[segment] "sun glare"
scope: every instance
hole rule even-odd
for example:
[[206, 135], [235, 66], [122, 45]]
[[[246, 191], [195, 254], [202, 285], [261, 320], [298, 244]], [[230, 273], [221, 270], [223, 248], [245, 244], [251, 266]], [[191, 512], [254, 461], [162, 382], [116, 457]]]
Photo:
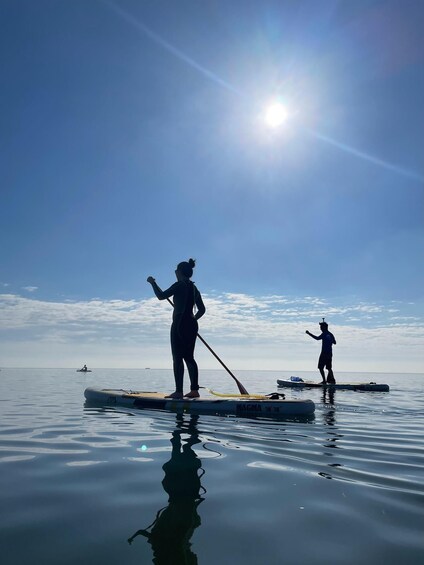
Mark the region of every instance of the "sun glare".
[[288, 113], [286, 107], [282, 104], [277, 102], [269, 105], [266, 109], [264, 115], [265, 122], [268, 127], [273, 128], [277, 128], [286, 122], [288, 117]]

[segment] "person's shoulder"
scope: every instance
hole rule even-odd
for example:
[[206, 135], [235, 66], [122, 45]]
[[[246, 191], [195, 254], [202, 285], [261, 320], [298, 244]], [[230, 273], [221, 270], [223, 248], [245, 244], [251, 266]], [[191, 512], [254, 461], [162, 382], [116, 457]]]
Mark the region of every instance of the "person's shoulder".
[[177, 281], [171, 285], [168, 290], [168, 292], [171, 291], [173, 295], [174, 294], [177, 293], [182, 289], [181, 282], [182, 281]]

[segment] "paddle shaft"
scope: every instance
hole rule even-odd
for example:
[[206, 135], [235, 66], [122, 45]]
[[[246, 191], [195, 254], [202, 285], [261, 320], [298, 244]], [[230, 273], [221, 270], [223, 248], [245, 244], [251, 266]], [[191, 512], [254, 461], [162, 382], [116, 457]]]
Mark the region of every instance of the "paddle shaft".
[[224, 363], [215, 352], [203, 338], [201, 337], [199, 333], [197, 333], [197, 336], [201, 341], [214, 356], [235, 381], [241, 394], [244, 395], [248, 395], [249, 393], [241, 383]]
[[[214, 356], [229, 374], [233, 378], [236, 383], [241, 395], [248, 395], [248, 392], [242, 384], [229, 369], [215, 352], [203, 338], [197, 332], [197, 336], [201, 341]], [[167, 300], [173, 308], [174, 307], [173, 303], [168, 297]], [[159, 288], [158, 286], [159, 290], [162, 290]]]

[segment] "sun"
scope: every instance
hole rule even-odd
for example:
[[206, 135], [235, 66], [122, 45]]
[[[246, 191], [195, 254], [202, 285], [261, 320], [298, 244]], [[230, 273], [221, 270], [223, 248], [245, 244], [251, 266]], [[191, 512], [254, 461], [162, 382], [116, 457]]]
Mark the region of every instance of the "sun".
[[274, 102], [267, 107], [264, 112], [264, 118], [266, 125], [270, 128], [274, 129], [279, 127], [287, 121], [288, 117], [288, 111], [286, 107], [282, 104], [278, 102]]

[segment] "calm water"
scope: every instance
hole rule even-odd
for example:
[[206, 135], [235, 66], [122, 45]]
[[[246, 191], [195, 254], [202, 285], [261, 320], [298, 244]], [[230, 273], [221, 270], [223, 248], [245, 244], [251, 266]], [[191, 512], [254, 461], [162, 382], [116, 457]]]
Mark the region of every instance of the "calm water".
[[[195, 564], [208, 565], [241, 563], [249, 565], [312, 564], [424, 564], [424, 375], [336, 375], [339, 381], [373, 381], [390, 383], [391, 393], [335, 392], [332, 398], [319, 391], [287, 391], [287, 398], [312, 398], [316, 403], [316, 417], [308, 422], [255, 420], [232, 417], [180, 416], [170, 413], [84, 406], [83, 389], [93, 385], [150, 390], [170, 390], [171, 372], [163, 370], [96, 370], [89, 375], [62, 369], [2, 369], [0, 376], [0, 544], [2, 565], [31, 563], [42, 564]], [[251, 393], [276, 391], [276, 379], [293, 373], [240, 371], [236, 374]], [[231, 379], [223, 371], [202, 371], [202, 383], [225, 393], [235, 391]], [[296, 373], [307, 377], [316, 374]]]

